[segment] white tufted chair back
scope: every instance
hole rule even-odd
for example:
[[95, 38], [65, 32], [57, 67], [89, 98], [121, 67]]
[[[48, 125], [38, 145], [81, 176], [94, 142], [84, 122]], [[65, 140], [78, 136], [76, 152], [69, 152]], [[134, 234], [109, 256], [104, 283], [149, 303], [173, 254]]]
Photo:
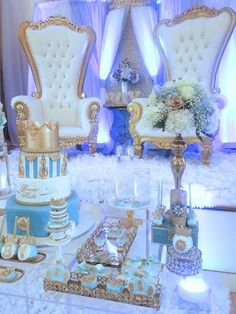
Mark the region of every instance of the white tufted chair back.
[[172, 80], [186, 76], [195, 78], [197, 80], [211, 92], [218, 91], [215, 88], [217, 70], [224, 50], [234, 27], [234, 12], [228, 8], [224, 8], [215, 14], [206, 7], [200, 7], [198, 12], [194, 8], [194, 15], [190, 10], [173, 20], [163, 20], [155, 29], [154, 34], [157, 44], [163, 56], [167, 79]]
[[93, 31], [89, 27], [75, 25], [60, 17], [54, 18], [47, 24], [26, 23], [20, 30], [20, 35], [24, 49], [29, 59], [36, 84], [37, 90], [36, 97], [41, 99], [43, 120], [47, 120], [58, 121], [60, 126], [71, 126], [82, 127], [80, 109], [78, 105], [78, 97], [82, 99], [82, 91], [85, 72], [88, 60], [95, 38]]

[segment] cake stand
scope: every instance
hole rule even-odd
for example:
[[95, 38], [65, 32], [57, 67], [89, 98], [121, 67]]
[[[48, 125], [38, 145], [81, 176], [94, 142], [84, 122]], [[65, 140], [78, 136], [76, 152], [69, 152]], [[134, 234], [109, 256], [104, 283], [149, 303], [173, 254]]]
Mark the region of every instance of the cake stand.
[[53, 240], [52, 238], [48, 237], [46, 241], [46, 243], [48, 246], [55, 247], [57, 248], [56, 259], [57, 260], [61, 260], [63, 262], [62, 246], [63, 246], [69, 243], [72, 239], [72, 237], [67, 235], [66, 234], [65, 238], [64, 238], [60, 240]]

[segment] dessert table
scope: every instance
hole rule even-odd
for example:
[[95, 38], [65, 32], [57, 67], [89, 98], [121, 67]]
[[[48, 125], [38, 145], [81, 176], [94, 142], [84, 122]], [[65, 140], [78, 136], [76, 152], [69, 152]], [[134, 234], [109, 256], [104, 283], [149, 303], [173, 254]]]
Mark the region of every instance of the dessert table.
[[[94, 314], [97, 313], [127, 313], [156, 313], [157, 310], [150, 308], [109, 301], [58, 292], [48, 291], [45, 292], [43, 286], [43, 280], [50, 265], [55, 262], [56, 256], [55, 247], [47, 247], [39, 249], [47, 254], [46, 259], [38, 264], [22, 263], [6, 261], [1, 260], [0, 265], [5, 265], [21, 268], [24, 272], [24, 276], [18, 281], [14, 283], [0, 283], [0, 300], [1, 302], [0, 313], [61, 313], [78, 313]], [[177, 314], [198, 313], [204, 313], [225, 314], [229, 313], [230, 309], [229, 290], [218, 285], [213, 285], [211, 280], [206, 276], [210, 288], [210, 292], [208, 312], [198, 309], [197, 305], [183, 303], [178, 296], [176, 289], [179, 277], [171, 273], [164, 267], [161, 277], [162, 286], [161, 305], [159, 313], [164, 314], [179, 313]], [[165, 262], [165, 256], [166, 252], [165, 248], [158, 244], [151, 242], [148, 224], [149, 222], [145, 221], [141, 226], [136, 238], [132, 245], [128, 254], [129, 257], [135, 257], [139, 256], [151, 257], [155, 260]], [[95, 227], [94, 227], [86, 234], [82, 235], [63, 247], [63, 257], [64, 263], [69, 269], [73, 269], [77, 265], [76, 254], [77, 250], [82, 244]], [[94, 219], [97, 224], [104, 215], [104, 211], [97, 207], [92, 210]], [[144, 237], [149, 237], [149, 241], [143, 241]], [[89, 206], [83, 210], [88, 210]], [[146, 256], [147, 252], [151, 256]], [[147, 242], [149, 246], [147, 250]]]

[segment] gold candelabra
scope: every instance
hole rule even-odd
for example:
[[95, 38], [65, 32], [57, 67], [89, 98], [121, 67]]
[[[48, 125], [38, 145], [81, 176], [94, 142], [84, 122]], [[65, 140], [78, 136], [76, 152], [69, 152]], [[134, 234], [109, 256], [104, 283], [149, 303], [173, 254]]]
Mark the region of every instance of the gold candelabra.
[[180, 189], [181, 187], [181, 182], [182, 176], [184, 172], [186, 163], [182, 155], [184, 154], [182, 153], [186, 150], [187, 146], [184, 141], [181, 135], [182, 134], [178, 134], [173, 141], [171, 145], [171, 148], [174, 153], [174, 155], [171, 160], [171, 169], [174, 177], [175, 185], [175, 189]]

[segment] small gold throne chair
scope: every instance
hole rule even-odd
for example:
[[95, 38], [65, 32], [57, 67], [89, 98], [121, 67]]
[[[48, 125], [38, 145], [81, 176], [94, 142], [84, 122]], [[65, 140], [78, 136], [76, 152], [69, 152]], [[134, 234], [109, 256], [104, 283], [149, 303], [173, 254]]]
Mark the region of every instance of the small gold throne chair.
[[[186, 11], [181, 15], [171, 20], [162, 20], [156, 27], [154, 31], [154, 38], [164, 64], [165, 72], [167, 81], [174, 80], [185, 77], [190, 77], [201, 84], [208, 92], [215, 94], [216, 103], [221, 110], [225, 104], [224, 97], [220, 95], [220, 89], [216, 87], [216, 77], [220, 62], [226, 46], [235, 26], [235, 12], [229, 8], [223, 8], [219, 10], [212, 9], [205, 7], [196, 7]], [[148, 98], [138, 98], [133, 100], [128, 106], [128, 110], [131, 114], [129, 122], [129, 129], [132, 136], [136, 155], [142, 156], [142, 146], [144, 142], [150, 142], [161, 148], [170, 149], [175, 134], [171, 134], [161, 129], [147, 126], [145, 119], [145, 109], [148, 104]], [[212, 141], [209, 137], [204, 136], [200, 139], [196, 135], [195, 128], [190, 133], [182, 134], [183, 138], [187, 144], [200, 143], [202, 148], [202, 162], [208, 165], [210, 156], [212, 152]]]
[[24, 121], [28, 120], [39, 121], [55, 121], [59, 122], [60, 129], [59, 133], [60, 139], [59, 139], [61, 147], [70, 147], [84, 142], [88, 142], [91, 153], [95, 153], [98, 129], [98, 115], [100, 108], [100, 104], [99, 99], [94, 97], [86, 98], [82, 91], [87, 66], [95, 40], [95, 35], [92, 29], [86, 26], [79, 26], [60, 16], [51, 17], [44, 21], [34, 23], [24, 22], [19, 29], [19, 35], [21, 43], [26, 54], [33, 74], [36, 86], [36, 91], [30, 96], [17, 96], [13, 98], [11, 104], [16, 112], [16, 122], [20, 148], [24, 146]]

